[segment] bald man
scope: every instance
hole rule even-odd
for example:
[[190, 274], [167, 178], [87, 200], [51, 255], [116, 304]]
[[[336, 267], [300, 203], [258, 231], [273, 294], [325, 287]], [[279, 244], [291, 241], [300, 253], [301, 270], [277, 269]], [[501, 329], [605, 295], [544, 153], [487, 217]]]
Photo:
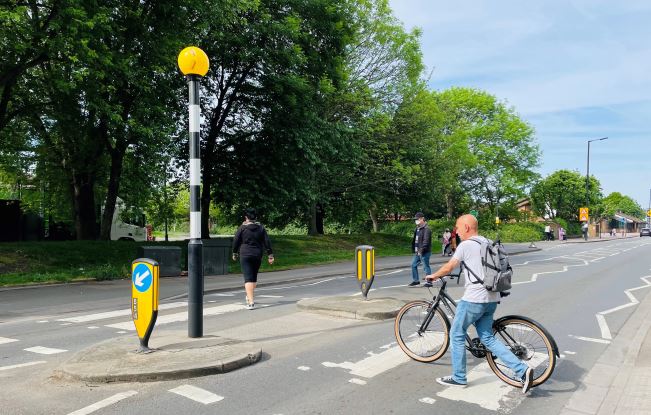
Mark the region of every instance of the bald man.
[[426, 280], [430, 282], [448, 275], [457, 267], [462, 265], [462, 269], [467, 268], [473, 272], [465, 271], [465, 291], [463, 297], [458, 303], [454, 320], [451, 329], [452, 361], [453, 375], [435, 379], [442, 385], [456, 387], [465, 387], [467, 383], [466, 372], [466, 362], [465, 335], [470, 325], [474, 325], [481, 341], [501, 362], [513, 370], [522, 380], [522, 390], [525, 394], [531, 387], [533, 376], [533, 370], [520, 360], [492, 334], [493, 317], [501, 295], [497, 292], [489, 292], [482, 283], [484, 276], [484, 268], [481, 261], [481, 244], [489, 240], [478, 235], [478, 221], [473, 215], [463, 215], [456, 220], [457, 231], [462, 241], [457, 248], [452, 258], [435, 273], [426, 276]]

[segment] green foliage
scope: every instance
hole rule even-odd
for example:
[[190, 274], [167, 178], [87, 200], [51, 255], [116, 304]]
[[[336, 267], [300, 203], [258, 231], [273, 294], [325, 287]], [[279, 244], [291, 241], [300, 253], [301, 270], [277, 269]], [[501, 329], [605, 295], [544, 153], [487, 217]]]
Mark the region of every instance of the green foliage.
[[645, 218], [646, 213], [635, 200], [618, 192], [614, 192], [602, 199], [600, 209], [603, 217], [611, 217], [615, 214], [620, 212], [629, 215], [639, 218]]
[[494, 240], [499, 238], [503, 242], [508, 242], [512, 243], [537, 241], [542, 239], [544, 234], [544, 224], [531, 222], [521, 222], [519, 223], [511, 223], [499, 225], [498, 230], [486, 230], [481, 232], [482, 235]]
[[[534, 211], [540, 216], [554, 219], [558, 217], [570, 221], [578, 221], [579, 208], [585, 206], [586, 202], [586, 180], [581, 174], [575, 171], [564, 170], [560, 170], [551, 174], [546, 178], [535, 184], [531, 190], [531, 199]], [[601, 199], [601, 191], [599, 181], [591, 175], [590, 179], [588, 192], [589, 198], [589, 207], [593, 207], [598, 204]], [[594, 216], [594, 212], [591, 212], [591, 216]]]

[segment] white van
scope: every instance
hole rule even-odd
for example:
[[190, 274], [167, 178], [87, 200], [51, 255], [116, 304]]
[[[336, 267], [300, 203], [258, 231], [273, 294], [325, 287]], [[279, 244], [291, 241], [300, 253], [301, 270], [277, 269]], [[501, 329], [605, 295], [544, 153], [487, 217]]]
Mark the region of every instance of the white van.
[[144, 214], [140, 213], [136, 214], [130, 214], [123, 201], [117, 197], [116, 204], [111, 226], [111, 240], [120, 240], [143, 241], [148, 240], [148, 234], [145, 222], [146, 219]]

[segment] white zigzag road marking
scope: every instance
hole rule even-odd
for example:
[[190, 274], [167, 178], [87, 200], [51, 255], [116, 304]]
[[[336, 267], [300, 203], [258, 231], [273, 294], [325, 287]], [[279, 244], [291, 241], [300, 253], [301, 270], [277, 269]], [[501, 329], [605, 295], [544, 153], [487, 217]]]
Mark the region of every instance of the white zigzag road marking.
[[622, 305], [611, 308], [607, 310], [602, 311], [596, 314], [596, 318], [598, 322], [601, 331], [601, 335], [603, 339], [612, 339], [612, 335], [605, 319], [605, 315], [639, 304], [639, 300], [632, 294], [632, 290], [633, 291], [645, 288], [651, 287], [651, 275], [640, 277], [640, 279], [646, 284], [625, 290], [624, 291], [625, 295], [629, 298], [630, 302]]
[[582, 261], [584, 264], [570, 265], [564, 265], [562, 270], [551, 271], [547, 271], [538, 273], [534, 273], [529, 281], [516, 282], [511, 285], [523, 284], [530, 283], [537, 281], [538, 277], [542, 275], [552, 274], [559, 273], [563, 273], [568, 271], [570, 267], [574, 267], [585, 266], [589, 265], [588, 261], [584, 259], [580, 258], [573, 258], [569, 256], [562, 256], [559, 258], [565, 258], [571, 260], [575, 260]]

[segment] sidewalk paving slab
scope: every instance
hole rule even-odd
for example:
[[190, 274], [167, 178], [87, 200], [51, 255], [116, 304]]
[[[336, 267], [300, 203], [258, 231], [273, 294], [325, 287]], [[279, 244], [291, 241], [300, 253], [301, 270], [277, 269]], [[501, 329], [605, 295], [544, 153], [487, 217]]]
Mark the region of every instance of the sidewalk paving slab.
[[62, 364], [53, 374], [55, 378], [95, 383], [156, 381], [188, 378], [229, 372], [242, 367], [251, 365], [259, 361], [262, 355], [262, 348], [251, 342], [244, 342], [221, 337], [215, 334], [207, 334], [200, 338], [188, 338], [186, 331], [156, 331], [149, 343], [154, 352], [145, 354], [137, 352], [139, 341], [136, 335], [122, 336], [102, 342], [84, 349]]

